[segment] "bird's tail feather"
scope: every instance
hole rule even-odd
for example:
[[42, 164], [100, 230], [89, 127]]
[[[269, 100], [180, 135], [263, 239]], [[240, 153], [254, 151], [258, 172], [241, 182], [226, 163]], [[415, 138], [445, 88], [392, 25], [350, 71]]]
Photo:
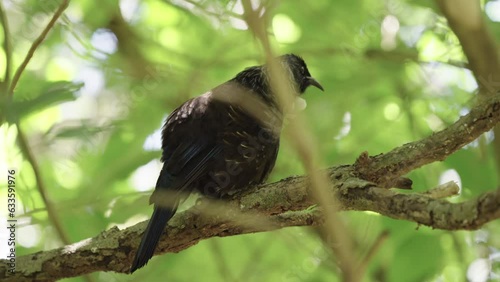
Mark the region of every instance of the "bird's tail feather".
[[142, 237], [140, 245], [136, 254], [132, 265], [130, 269], [130, 273], [132, 273], [136, 270], [144, 266], [151, 259], [153, 255], [160, 238], [166, 225], [169, 220], [175, 213], [177, 206], [170, 208], [161, 207], [155, 206], [154, 212]]

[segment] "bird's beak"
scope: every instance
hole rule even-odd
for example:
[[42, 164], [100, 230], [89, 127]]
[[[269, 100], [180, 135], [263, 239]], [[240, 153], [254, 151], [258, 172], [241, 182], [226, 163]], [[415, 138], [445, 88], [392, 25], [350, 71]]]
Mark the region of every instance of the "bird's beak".
[[316, 87], [323, 91], [324, 91], [324, 89], [320, 83], [318, 81], [311, 77], [307, 77], [308, 83], [308, 84]]

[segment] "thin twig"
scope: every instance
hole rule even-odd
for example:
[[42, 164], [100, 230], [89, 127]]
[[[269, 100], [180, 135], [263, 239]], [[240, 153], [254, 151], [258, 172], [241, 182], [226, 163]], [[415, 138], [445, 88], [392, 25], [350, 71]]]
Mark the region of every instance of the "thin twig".
[[228, 267], [229, 265], [225, 256], [224, 255], [219, 241], [215, 240], [211, 240], [209, 243], [209, 246], [211, 250], [215, 264], [221, 277], [226, 281], [237, 281], [234, 276], [230, 268]]
[[[467, 58], [471, 69], [475, 77], [479, 87], [479, 97], [486, 98], [490, 96], [498, 95], [500, 88], [500, 57], [498, 53], [498, 45], [491, 33], [484, 19], [484, 13], [479, 2], [475, 1], [459, 0], [438, 0], [437, 3], [441, 11], [446, 18], [450, 27], [457, 37]], [[495, 153], [493, 154], [496, 164], [497, 174], [500, 174], [500, 138], [494, 138], [492, 143]], [[496, 126], [493, 131], [495, 136], [500, 136], [500, 126]], [[467, 11], [466, 15], [463, 11]]]
[[358, 270], [360, 274], [362, 278], [364, 274], [369, 265], [370, 262], [383, 244], [389, 236], [389, 231], [385, 230], [379, 235], [374, 243], [371, 247], [368, 252], [358, 266]]
[[[40, 168], [35, 157], [30, 148], [26, 137], [19, 123], [15, 123], [18, 131], [18, 139], [19, 145], [26, 158], [32, 167], [36, 181], [38, 190], [46, 207], [49, 218], [63, 244], [69, 244], [70, 241], [61, 224], [56, 213], [47, 196], [47, 190], [41, 174]], [[52, 28], [59, 17], [69, 4], [69, 0], [63, 0], [59, 7], [45, 28], [36, 40], [32, 44], [26, 56], [14, 75], [7, 94], [11, 98], [15, 88], [24, 70], [33, 56], [36, 50], [44, 40], [49, 32]]]
[[8, 95], [12, 97], [15, 88], [23, 72], [37, 49], [45, 39], [47, 35], [63, 12], [67, 7], [69, 3], [69, 0], [63, 0], [62, 2], [45, 28], [35, 41], [32, 44], [30, 48], [23, 61], [16, 71], [11, 82], [7, 96]]
[[57, 213], [52, 205], [48, 199], [46, 186], [43, 180], [40, 168], [38, 163], [33, 153], [30, 148], [26, 137], [19, 124], [20, 123], [16, 123], [19, 146], [21, 150], [32, 167], [36, 182], [37, 187], [40, 194], [44, 203], [49, 219], [54, 227], [58, 235], [62, 242], [66, 245], [70, 243], [70, 241], [63, 229], [58, 217]]
[[[347, 282], [354, 282], [362, 280], [356, 270], [356, 266], [353, 249], [353, 244], [350, 238], [348, 229], [339, 218], [337, 213], [339, 206], [338, 201], [333, 197], [328, 194], [329, 181], [325, 174], [318, 171], [318, 162], [316, 156], [319, 156], [314, 150], [316, 147], [312, 139], [306, 137], [311, 135], [306, 133], [309, 131], [299, 119], [289, 125], [289, 138], [294, 141], [293, 144], [310, 178], [312, 195], [318, 203], [323, 209], [325, 220], [324, 229], [327, 234], [327, 244], [334, 249], [339, 262], [338, 264], [341, 269], [343, 280]], [[252, 9], [250, 1], [247, 0], [242, 2], [244, 9], [244, 17], [250, 29], [254, 34], [256, 38], [260, 41], [266, 55], [266, 59], [271, 75], [271, 86], [274, 90], [281, 106], [286, 105], [290, 105], [290, 95], [286, 95], [290, 88], [283, 82], [286, 81], [282, 72], [273, 59], [274, 55], [265, 26], [265, 15], [260, 18], [258, 9]]]
[[[36, 182], [38, 190], [41, 196], [47, 211], [48, 217], [55, 229], [57, 234], [62, 242], [66, 245], [70, 244], [71, 242], [68, 237], [62, 226], [61, 222], [54, 207], [48, 198], [47, 193], [47, 189], [44, 181], [42, 177], [40, 167], [33, 153], [30, 148], [26, 137], [19, 124], [20, 123], [15, 123], [18, 131], [18, 140], [21, 150], [32, 167]], [[88, 274], [83, 276], [84, 280], [88, 282], [96, 281]]]
[[453, 196], [459, 195], [460, 193], [460, 188], [457, 183], [453, 181], [449, 181], [449, 182], [444, 183], [437, 186], [422, 193], [424, 195], [426, 195], [435, 199], [440, 199], [447, 198]]
[[0, 4], [0, 24], [2, 25], [4, 41], [3, 44], [3, 48], [5, 53], [6, 61], [5, 70], [4, 75], [5, 73], [4, 81], [1, 82], [2, 93], [3, 92], [5, 92], [5, 95], [8, 95], [6, 89], [7, 91], [10, 80], [11, 60], [11, 54], [10, 35], [8, 21], [7, 17], [4, 10], [1, 1]]

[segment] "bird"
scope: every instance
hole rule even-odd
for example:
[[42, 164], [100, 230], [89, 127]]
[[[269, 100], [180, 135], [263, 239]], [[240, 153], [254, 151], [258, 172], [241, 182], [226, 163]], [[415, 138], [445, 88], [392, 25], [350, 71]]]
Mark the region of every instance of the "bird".
[[[153, 212], [144, 233], [130, 269], [130, 274], [146, 265], [153, 255], [162, 234], [168, 222], [172, 218], [181, 202], [192, 192], [198, 192], [202, 195], [211, 198], [223, 198], [245, 188], [265, 182], [274, 166], [278, 153], [281, 129], [283, 122], [284, 112], [273, 86], [275, 82], [271, 80], [271, 65], [265, 64], [246, 68], [228, 81], [197, 97], [183, 103], [169, 115], [162, 128], [162, 152], [161, 159], [163, 165], [149, 203], [154, 205]], [[324, 91], [322, 85], [312, 77], [303, 59], [295, 54], [285, 54], [274, 59], [283, 71], [286, 85], [294, 95], [301, 95], [310, 85]]]

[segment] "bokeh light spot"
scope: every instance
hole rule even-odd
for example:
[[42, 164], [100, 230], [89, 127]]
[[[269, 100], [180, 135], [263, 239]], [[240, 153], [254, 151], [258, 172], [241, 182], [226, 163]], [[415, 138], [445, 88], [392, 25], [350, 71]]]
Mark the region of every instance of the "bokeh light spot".
[[395, 103], [390, 103], [386, 105], [384, 109], [384, 115], [385, 119], [392, 121], [396, 120], [399, 116], [400, 112], [400, 106]]
[[273, 31], [277, 41], [280, 43], [292, 43], [296, 42], [300, 39], [301, 35], [301, 29], [293, 21], [293, 20], [286, 15], [282, 14], [278, 14], [273, 17], [272, 23]]

